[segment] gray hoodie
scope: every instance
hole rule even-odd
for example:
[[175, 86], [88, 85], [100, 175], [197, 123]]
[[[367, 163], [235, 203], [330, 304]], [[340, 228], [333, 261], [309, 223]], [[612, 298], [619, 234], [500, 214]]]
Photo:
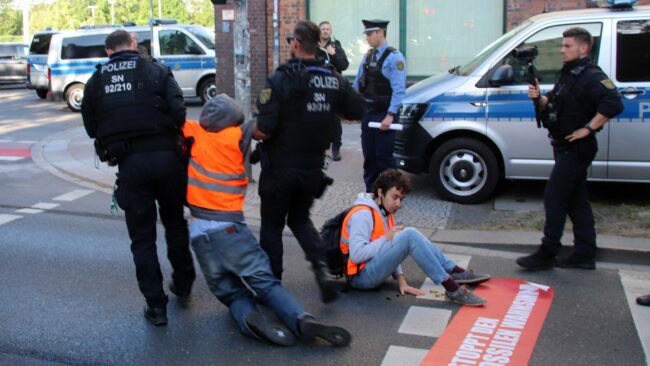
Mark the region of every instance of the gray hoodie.
[[[370, 241], [373, 230], [373, 217], [371, 212], [367, 210], [361, 210], [354, 213], [348, 221], [347, 230], [350, 236], [349, 245], [349, 258], [355, 263], [362, 263], [370, 260], [379, 253], [384, 246], [391, 245], [392, 241], [383, 236], [374, 241]], [[381, 214], [378, 206], [370, 193], [360, 193], [357, 197], [354, 205], [365, 205], [370, 207]], [[395, 276], [403, 274], [401, 266], [399, 264], [392, 275]], [[388, 217], [382, 217], [384, 227], [388, 230]]]

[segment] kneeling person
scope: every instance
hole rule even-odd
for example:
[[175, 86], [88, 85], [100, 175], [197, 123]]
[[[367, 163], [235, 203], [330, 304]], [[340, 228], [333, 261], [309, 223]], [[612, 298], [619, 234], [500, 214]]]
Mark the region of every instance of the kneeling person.
[[415, 228], [403, 228], [394, 226], [393, 214], [399, 210], [405, 196], [410, 190], [410, 181], [407, 176], [395, 169], [387, 169], [374, 182], [373, 193], [361, 193], [343, 222], [341, 237], [341, 251], [349, 256], [345, 269], [345, 273], [351, 287], [357, 289], [373, 289], [382, 284], [391, 273], [398, 281], [401, 294], [424, 295], [422, 291], [409, 286], [401, 268], [401, 263], [410, 255], [424, 272], [434, 283], [443, 285], [446, 290], [446, 298], [450, 301], [471, 306], [480, 306], [486, 303], [484, 299], [473, 294], [466, 285], [480, 283], [488, 280], [491, 276], [478, 274], [460, 267], [447, 257], [430, 241]]
[[[187, 120], [183, 129], [186, 139], [194, 138], [188, 170], [187, 199], [193, 219], [190, 226], [191, 244], [212, 293], [224, 304], [229, 307], [230, 313], [244, 334], [285, 346], [295, 343], [295, 334], [304, 338], [321, 337], [335, 346], [344, 346], [350, 344], [351, 336], [345, 329], [317, 322], [287, 290], [282, 287], [279, 280], [272, 274], [269, 259], [245, 223], [243, 213], [245, 194], [248, 181], [245, 173], [244, 158], [250, 143], [253, 125], [242, 125], [244, 117], [240, 106], [224, 93], [208, 101], [202, 111], [199, 122]], [[285, 325], [266, 319], [256, 308], [257, 301], [273, 310]]]

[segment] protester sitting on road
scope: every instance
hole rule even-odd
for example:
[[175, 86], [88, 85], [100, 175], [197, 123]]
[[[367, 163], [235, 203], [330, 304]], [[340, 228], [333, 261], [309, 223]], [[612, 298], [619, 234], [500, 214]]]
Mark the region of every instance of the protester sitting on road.
[[[245, 172], [244, 161], [255, 123], [242, 124], [244, 117], [241, 107], [227, 95], [221, 94], [210, 100], [203, 108], [199, 122], [188, 120], [183, 127], [184, 136], [193, 141], [188, 170], [187, 200], [193, 219], [190, 226], [191, 245], [196, 255], [211, 292], [224, 304], [229, 307], [230, 313], [244, 334], [285, 346], [295, 343], [295, 335], [305, 338], [320, 337], [335, 346], [347, 346], [352, 336], [343, 328], [317, 322], [287, 290], [282, 287], [280, 281], [273, 275], [268, 258], [245, 223], [243, 213], [245, 194], [248, 182]], [[266, 318], [256, 308], [257, 300], [273, 310], [286, 326]]]
[[482, 306], [486, 300], [476, 295], [465, 285], [481, 283], [490, 279], [489, 275], [475, 273], [471, 270], [466, 270], [458, 266], [441, 252], [438, 248], [415, 228], [406, 228], [395, 226], [393, 214], [399, 210], [406, 195], [410, 190], [410, 179], [397, 169], [386, 169], [374, 182], [373, 193], [361, 193], [343, 222], [341, 234], [341, 252], [349, 255], [345, 269], [345, 274], [351, 287], [355, 289], [374, 289], [383, 283], [391, 273], [398, 281], [400, 294], [423, 295], [422, 291], [408, 285], [400, 264], [410, 255], [430, 279], [437, 284], [442, 284], [446, 291], [445, 297], [450, 301], [471, 306]]
[[650, 294], [646, 294], [648, 295], [645, 295], [637, 297], [636, 302], [640, 305], [646, 306], [650, 306]]

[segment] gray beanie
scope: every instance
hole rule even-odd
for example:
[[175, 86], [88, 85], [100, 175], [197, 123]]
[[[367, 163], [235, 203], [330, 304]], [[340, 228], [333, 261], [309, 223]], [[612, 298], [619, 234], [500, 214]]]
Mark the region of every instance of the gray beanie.
[[237, 102], [227, 95], [222, 93], [209, 100], [204, 106], [201, 112], [199, 120], [200, 125], [207, 131], [212, 132], [218, 132], [226, 128], [240, 125], [244, 119], [243, 111]]

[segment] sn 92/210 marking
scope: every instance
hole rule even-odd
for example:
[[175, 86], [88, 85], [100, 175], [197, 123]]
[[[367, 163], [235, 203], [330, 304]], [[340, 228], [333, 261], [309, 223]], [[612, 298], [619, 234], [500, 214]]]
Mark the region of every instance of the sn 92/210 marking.
[[132, 85], [129, 81], [125, 83], [120, 83], [105, 85], [105, 92], [106, 94], [123, 92], [126, 91], [131, 91], [132, 89]]

